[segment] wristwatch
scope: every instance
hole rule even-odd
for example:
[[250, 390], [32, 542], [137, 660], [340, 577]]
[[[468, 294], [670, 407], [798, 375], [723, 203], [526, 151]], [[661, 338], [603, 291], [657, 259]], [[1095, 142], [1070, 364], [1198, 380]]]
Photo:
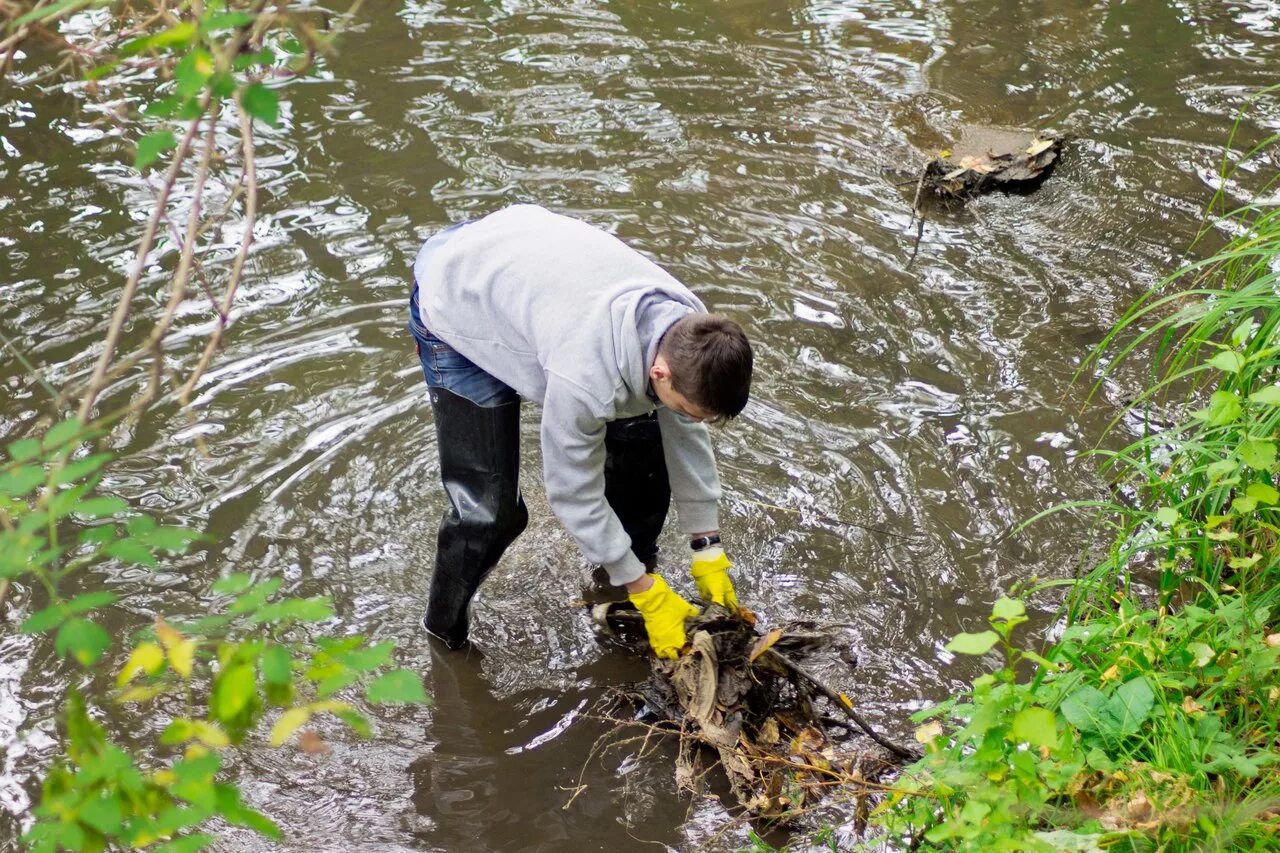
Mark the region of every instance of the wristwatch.
[[714, 545], [718, 545], [722, 542], [718, 533], [713, 535], [695, 538], [690, 541], [690, 546], [692, 550], [699, 551]]

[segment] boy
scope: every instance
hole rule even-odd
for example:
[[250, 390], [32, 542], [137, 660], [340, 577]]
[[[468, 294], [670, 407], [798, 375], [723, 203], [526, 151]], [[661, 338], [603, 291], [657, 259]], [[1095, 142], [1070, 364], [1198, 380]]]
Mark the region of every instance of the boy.
[[442, 521], [424, 626], [453, 649], [466, 643], [468, 606], [478, 586], [528, 521], [518, 483], [520, 399], [540, 402], [545, 486], [550, 505], [590, 561], [602, 565], [614, 585], [623, 586], [642, 616], [656, 655], [673, 659], [685, 643], [684, 620], [698, 612], [656, 575], [657, 542], [672, 495], [693, 551], [691, 571], [704, 598], [733, 608], [737, 603], [718, 533], [719, 480], [705, 423], [739, 415], [748, 400], [753, 351], [737, 323], [711, 314], [682, 283], [614, 237], [583, 222], [531, 205], [517, 205], [468, 223], [451, 226], [425, 242], [415, 262], [410, 328], [416, 341], [435, 417], [441, 475], [451, 506]]

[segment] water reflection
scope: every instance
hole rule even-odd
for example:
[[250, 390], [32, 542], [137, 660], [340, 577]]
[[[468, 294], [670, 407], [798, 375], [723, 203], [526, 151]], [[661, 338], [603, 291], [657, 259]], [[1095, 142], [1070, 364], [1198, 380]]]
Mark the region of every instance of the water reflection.
[[[402, 315], [411, 261], [425, 233], [514, 201], [537, 201], [616, 231], [744, 325], [757, 343], [756, 396], [740, 421], [715, 434], [726, 494], [724, 523], [742, 594], [770, 623], [800, 617], [848, 624], [857, 671], [835, 658], [821, 665], [880, 726], [903, 738], [905, 713], [976, 674], [977, 662], [952, 662], [939, 649], [1016, 579], [1070, 573], [1083, 535], [1078, 522], [1058, 515], [1024, 541], [1001, 539], [1010, 526], [1058, 500], [1091, 497], [1100, 486], [1076, 456], [1096, 442], [1113, 402], [1144, 377], [1122, 372], [1094, 410], [1071, 382], [1079, 358], [1131, 298], [1175, 263], [1197, 224], [1233, 114], [1280, 61], [1274, 8], [1256, 0], [1132, 0], [1126, 4], [895, 0], [728, 0], [723, 4], [410, 0], [362, 19], [319, 78], [289, 88], [283, 128], [262, 134], [263, 213], [227, 347], [197, 390], [192, 419], [169, 408], [111, 441], [124, 458], [108, 486], [171, 518], [208, 527], [210, 548], [155, 575], [106, 566], [99, 581], [131, 596], [136, 617], [206, 611], [211, 580], [230, 569], [283, 578], [290, 593], [335, 597], [335, 630], [398, 640], [402, 664], [428, 674], [438, 707], [373, 711], [380, 737], [366, 744], [334, 729], [327, 759], [250, 748], [233, 771], [255, 803], [289, 828], [292, 849], [350, 847], [552, 849], [566, 845], [693, 848], [713, 835], [723, 807], [672, 795], [670, 760], [617, 755], [587, 764], [585, 789], [562, 810], [600, 730], [584, 713], [608, 687], [638, 677], [641, 668], [600, 649], [575, 600], [587, 570], [541, 498], [536, 412], [526, 406], [522, 479], [534, 519], [476, 599], [480, 659], [436, 660], [419, 629], [441, 500], [427, 403]], [[80, 94], [47, 92], [27, 81], [0, 106], [0, 326], [60, 384], [90, 369], [152, 190], [119, 158], [117, 137], [75, 133]], [[942, 146], [965, 120], [1055, 126], [1075, 136], [1065, 162], [1039, 192], [1026, 198], [988, 197], [931, 221], [910, 270], [909, 179], [924, 152]], [[11, 636], [0, 641], [3, 835], [35, 794], [34, 775], [55, 751], [49, 650]], [[0, 435], [30, 427], [47, 406], [9, 355], [0, 360]], [[166, 359], [179, 374], [193, 363], [211, 319], [203, 293], [192, 295]], [[149, 273], [140, 313], [159, 302], [172, 245]], [[665, 571], [685, 583], [681, 543], [668, 538]], [[260, 850], [254, 837], [232, 833], [225, 849]], [[1246, 132], [1280, 127], [1274, 104]], [[128, 376], [107, 397], [118, 401], [141, 377]], [[232, 246], [239, 235], [234, 215], [219, 240]]]

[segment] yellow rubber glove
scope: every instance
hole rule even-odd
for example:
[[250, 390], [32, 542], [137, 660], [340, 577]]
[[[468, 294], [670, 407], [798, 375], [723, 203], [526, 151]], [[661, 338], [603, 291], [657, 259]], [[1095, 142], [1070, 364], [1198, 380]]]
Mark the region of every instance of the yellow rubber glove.
[[670, 588], [661, 576], [652, 573], [653, 585], [643, 592], [629, 594], [629, 600], [643, 615], [651, 647], [659, 658], [675, 659], [686, 642], [685, 620], [697, 615], [699, 611]]
[[712, 546], [692, 553], [691, 573], [703, 598], [720, 605], [732, 611], [738, 609], [738, 602], [733, 584], [728, 575], [728, 571], [732, 565], [721, 546]]

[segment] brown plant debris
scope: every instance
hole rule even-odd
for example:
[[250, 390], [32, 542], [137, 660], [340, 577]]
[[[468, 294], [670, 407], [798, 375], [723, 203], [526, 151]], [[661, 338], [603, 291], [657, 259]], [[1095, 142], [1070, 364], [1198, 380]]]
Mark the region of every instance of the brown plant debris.
[[[689, 646], [676, 661], [653, 659], [649, 679], [623, 692], [621, 697], [649, 721], [681, 737], [674, 775], [679, 789], [696, 792], [710, 767], [718, 763], [734, 796], [749, 816], [784, 821], [794, 818], [837, 792], [856, 801], [865, 814], [867, 796], [881, 788], [877, 781], [916, 754], [878, 735], [857, 714], [847, 696], [828, 687], [797, 663], [832, 641], [831, 636], [804, 623], [760, 632], [748, 612], [732, 613], [714, 605], [688, 623]], [[607, 604], [595, 607], [592, 618], [601, 629], [647, 653], [639, 614], [623, 605]], [[868, 734], [879, 746], [850, 742], [857, 728]], [[821, 703], [831, 705], [837, 717], [821, 713]]]
[[1062, 151], [1063, 137], [1054, 132], [968, 125], [962, 129], [961, 137], [950, 151], [941, 151], [925, 164], [922, 187], [939, 198], [961, 199], [994, 189], [1021, 192], [1031, 191], [1050, 174]]

